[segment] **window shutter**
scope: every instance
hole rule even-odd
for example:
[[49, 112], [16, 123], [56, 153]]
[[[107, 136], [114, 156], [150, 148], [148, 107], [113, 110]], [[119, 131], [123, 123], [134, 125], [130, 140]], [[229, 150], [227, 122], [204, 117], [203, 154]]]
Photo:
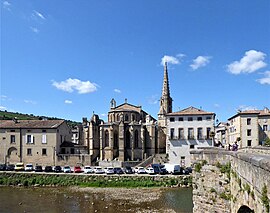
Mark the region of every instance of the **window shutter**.
[[25, 143], [27, 143], [28, 136], [26, 134], [25, 137]]
[[35, 136], [31, 135], [31, 143], [34, 143], [34, 137]]

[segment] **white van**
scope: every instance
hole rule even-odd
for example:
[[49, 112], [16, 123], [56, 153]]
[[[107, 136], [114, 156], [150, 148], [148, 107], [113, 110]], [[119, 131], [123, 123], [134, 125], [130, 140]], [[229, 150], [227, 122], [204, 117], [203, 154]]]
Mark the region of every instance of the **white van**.
[[182, 174], [181, 170], [182, 172], [180, 165], [178, 164], [170, 164], [166, 163], [168, 164], [164, 164], [165, 169], [167, 170], [169, 174]]

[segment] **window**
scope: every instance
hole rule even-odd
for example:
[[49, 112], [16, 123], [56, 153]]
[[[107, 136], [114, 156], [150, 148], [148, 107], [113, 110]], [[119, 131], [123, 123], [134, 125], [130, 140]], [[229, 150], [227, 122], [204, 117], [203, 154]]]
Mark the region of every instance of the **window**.
[[173, 118], [172, 116], [170, 119], [170, 122], [174, 122], [175, 120], [174, 116]]
[[43, 134], [44, 133], [48, 132], [46, 130], [42, 130]]
[[47, 150], [48, 149], [44, 148], [42, 150], [42, 155], [47, 155]]
[[195, 147], [195, 145], [190, 145], [190, 149], [194, 149]]
[[107, 129], [105, 132], [105, 147], [109, 147], [109, 132]]
[[263, 125], [263, 131], [267, 131], [268, 130], [267, 125]]
[[10, 132], [15, 132], [15, 130], [10, 130]]
[[178, 120], [179, 121], [183, 121], [183, 117], [179, 117]]
[[247, 129], [247, 136], [251, 136], [251, 129]]
[[207, 121], [210, 121], [211, 119], [210, 115], [209, 117], [208, 115], [206, 118]]
[[183, 128], [179, 128], [178, 131], [178, 138], [180, 139], [184, 139], [184, 129]]
[[210, 139], [210, 136], [211, 128], [207, 128], [207, 133], [206, 138], [209, 139]]
[[170, 131], [170, 139], [173, 139], [174, 137], [174, 128], [171, 128]]
[[114, 133], [114, 148], [118, 148], [118, 133], [116, 130]]
[[134, 148], [138, 148], [139, 144], [139, 137], [138, 130], [135, 130], [134, 137]]
[[27, 130], [27, 132], [31, 132], [31, 130]]
[[247, 142], [247, 146], [251, 146], [252, 140], [248, 140]]
[[32, 149], [28, 148], [27, 151], [27, 155], [30, 156], [32, 155]]
[[26, 143], [34, 143], [34, 139], [33, 135], [26, 135]]
[[188, 128], [188, 139], [194, 139], [194, 129], [192, 128]]
[[193, 117], [188, 117], [188, 121], [193, 121]]
[[42, 135], [42, 144], [46, 144], [47, 143], [46, 136], [47, 135]]
[[15, 135], [10, 135], [10, 143], [15, 143]]
[[251, 125], [251, 118], [247, 118], [247, 125]]
[[197, 131], [197, 139], [202, 140], [203, 138], [203, 129], [202, 128], [198, 128]]
[[129, 117], [127, 113], [125, 116], [125, 121], [128, 121], [129, 119]]
[[202, 117], [197, 117], [197, 121], [202, 121]]

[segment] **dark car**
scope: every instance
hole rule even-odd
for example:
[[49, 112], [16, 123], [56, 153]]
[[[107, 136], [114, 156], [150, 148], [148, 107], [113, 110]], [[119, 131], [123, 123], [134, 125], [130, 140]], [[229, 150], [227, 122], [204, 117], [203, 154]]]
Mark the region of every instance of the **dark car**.
[[134, 173], [131, 167], [129, 166], [127, 166], [127, 168], [126, 166], [124, 170], [126, 174], [133, 174]]
[[36, 165], [34, 171], [37, 172], [43, 172], [43, 170], [42, 166], [38, 165]]
[[14, 171], [15, 169], [15, 165], [13, 164], [8, 164], [6, 167], [6, 171]]
[[162, 175], [168, 174], [168, 170], [167, 172], [166, 168], [162, 167], [163, 168], [160, 168], [159, 174]]
[[161, 165], [159, 164], [151, 164], [151, 166], [154, 170], [155, 175], [156, 174], [159, 174], [160, 173]]
[[183, 172], [184, 174], [188, 174], [192, 173], [192, 168], [190, 167], [186, 167]]
[[53, 172], [52, 166], [46, 166], [44, 170], [46, 172]]
[[6, 169], [6, 165], [4, 164], [0, 164], [0, 171], [5, 171]]
[[55, 166], [54, 168], [54, 172], [58, 173], [61, 172], [62, 172], [62, 167], [60, 166]]
[[123, 170], [121, 169], [123, 168], [117, 167], [114, 168], [114, 173], [117, 174], [124, 174]]

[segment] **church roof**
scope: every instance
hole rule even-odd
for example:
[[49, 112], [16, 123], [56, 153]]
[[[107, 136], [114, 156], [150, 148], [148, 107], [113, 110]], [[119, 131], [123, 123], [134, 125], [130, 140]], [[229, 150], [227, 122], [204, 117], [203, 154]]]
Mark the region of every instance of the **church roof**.
[[136, 106], [128, 103], [124, 103], [116, 107], [111, 109], [111, 111], [135, 111], [139, 113], [144, 110], [141, 109], [141, 106]]
[[187, 108], [179, 111], [178, 112], [168, 113], [167, 116], [180, 115], [184, 116], [185, 115], [212, 115], [216, 114], [212, 112], [208, 112], [201, 109], [196, 108], [192, 106], [191, 106]]

